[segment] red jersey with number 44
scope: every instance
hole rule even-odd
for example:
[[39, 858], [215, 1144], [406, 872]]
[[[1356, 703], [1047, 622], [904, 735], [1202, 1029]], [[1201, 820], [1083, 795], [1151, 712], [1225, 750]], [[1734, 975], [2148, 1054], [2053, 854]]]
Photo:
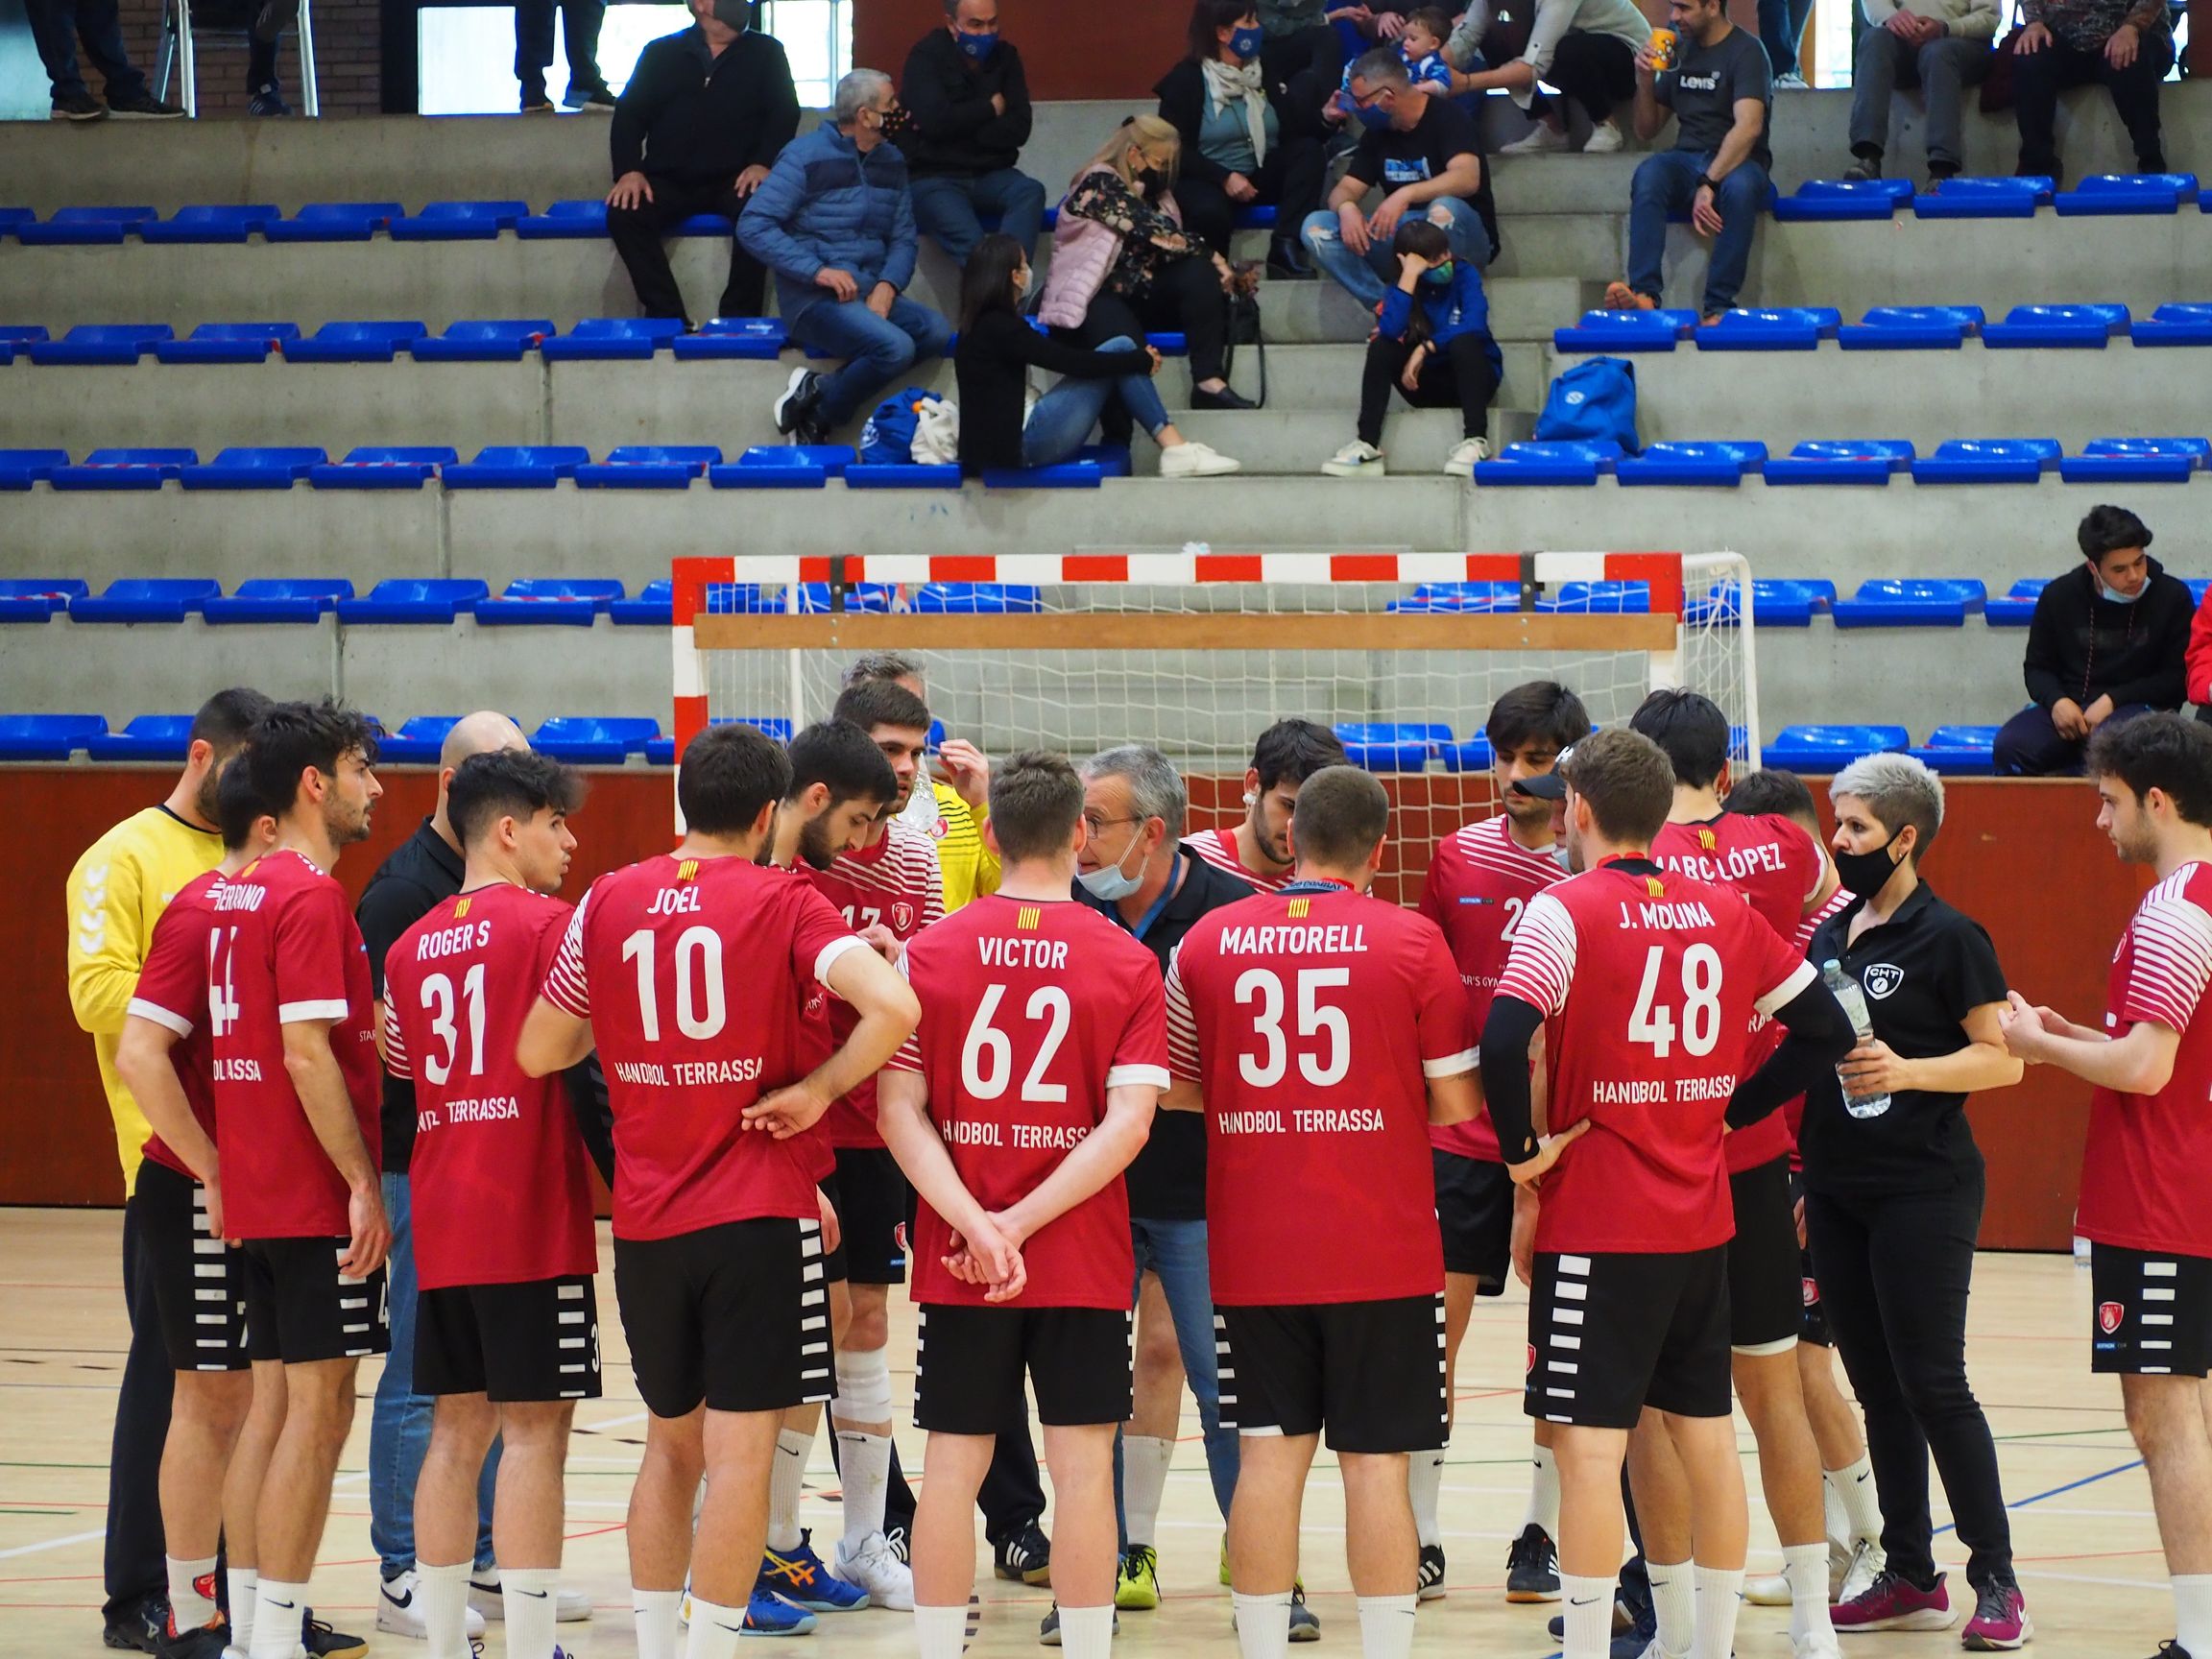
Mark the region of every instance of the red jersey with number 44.
[[808, 882], [740, 857], [679, 858], [671, 854], [601, 876], [575, 910], [541, 994], [575, 1018], [589, 1020], [609, 1089], [615, 1154], [613, 1230], [620, 1238], [656, 1239], [758, 1217], [816, 1218], [817, 1135], [781, 1140], [743, 1126], [742, 1110], [805, 1074], [800, 1011], [840, 953], [866, 948]]
[[[209, 940], [216, 916], [210, 895], [225, 878], [211, 870], [180, 889], [156, 923], [128, 1013], [157, 1022], [179, 1036], [169, 1052], [172, 1068], [201, 1128], [213, 1140], [216, 1130], [211, 1066], [211, 1041], [205, 1017], [209, 983]], [[189, 1179], [198, 1179], [157, 1134], [150, 1134], [142, 1149], [145, 1157]]]
[[1346, 888], [1301, 889], [1242, 900], [1205, 915], [1183, 939], [1168, 976], [1170, 1060], [1178, 1078], [1200, 1084], [1208, 1131], [1207, 1206], [1213, 1299], [1229, 1306], [1306, 1305], [1402, 1298], [1441, 1292], [1445, 1284], [1429, 1142], [1427, 1078], [1473, 1071], [1477, 1037], [1445, 937], [1430, 920]]
[[[934, 839], [895, 819], [873, 848], [839, 854], [829, 872], [807, 871], [814, 886], [855, 931], [881, 925], [902, 943], [910, 940], [924, 927], [944, 918], [942, 879]], [[880, 1148], [883, 1144], [877, 1128], [876, 1080], [872, 1076], [832, 1105], [819, 1126], [832, 1148]], [[836, 1043], [845, 1042], [858, 1022], [851, 1006], [833, 998], [829, 1003], [830, 1025]]]
[[1204, 861], [1238, 878], [1262, 893], [1276, 892], [1290, 882], [1293, 873], [1287, 870], [1277, 876], [1264, 876], [1245, 867], [1239, 859], [1236, 828], [1231, 826], [1206, 830], [1185, 838], [1184, 845]]
[[372, 1167], [379, 1161], [381, 1079], [372, 1022], [373, 995], [365, 947], [343, 887], [297, 851], [281, 850], [263, 856], [210, 892], [215, 913], [208, 959], [208, 1017], [227, 1236], [241, 1239], [349, 1236], [349, 1189], [314, 1133], [285, 1067], [284, 1027], [298, 1022], [329, 1022], [328, 1036]]
[[394, 1076], [413, 1081], [418, 1118], [409, 1175], [414, 1253], [421, 1288], [510, 1284], [592, 1274], [597, 1265], [586, 1153], [561, 1075], [531, 1079], [515, 1060], [519, 1032], [564, 937], [571, 907], [557, 900], [503, 883], [468, 891], [440, 904], [395, 942], [385, 963], [386, 1067]]
[[[1532, 852], [1511, 839], [1508, 817], [1501, 816], [1465, 827], [1439, 843], [1431, 861], [1417, 909], [1442, 929], [1465, 991], [1474, 1030], [1479, 1033], [1528, 900], [1564, 878], [1565, 871], [1550, 852]], [[1486, 1112], [1469, 1122], [1431, 1126], [1428, 1135], [1434, 1148], [1489, 1163], [1502, 1163], [1497, 1132]]]
[[1730, 889], [1704, 883], [1641, 860], [1616, 860], [1559, 883], [1529, 903], [1497, 993], [1527, 1002], [1545, 1014], [1550, 1128], [1556, 1134], [1586, 1118], [1593, 1124], [1565, 1153], [1543, 1186], [1535, 1248], [1546, 1252], [1681, 1253], [1719, 1246], [1735, 1234], [1722, 1143], [1726, 1106], [1747, 1064], [1753, 1013], [1768, 1014], [1791, 1000], [1815, 976], [1802, 955]]
[[[923, 1009], [919, 1025], [885, 1070], [924, 1075], [928, 1112], [968, 1191], [989, 1212], [1005, 1210], [1038, 1188], [1104, 1118], [1111, 1087], [1169, 1084], [1161, 975], [1152, 952], [1098, 914], [1074, 901], [1042, 902], [982, 896], [917, 937], [906, 952], [907, 972]], [[1118, 1171], [1098, 1191], [1047, 1224], [1022, 1246], [1028, 1285], [1014, 1306], [1129, 1309], [1135, 1274], [1124, 1177]], [[948, 1224], [924, 1198], [919, 1208], [914, 1256], [914, 1300], [926, 1304], [984, 1305], [984, 1288], [955, 1280], [942, 1264], [951, 1238]]]
[[2212, 1208], [2206, 1205], [2204, 1184], [2212, 1157], [2212, 1011], [2204, 1007], [2204, 992], [2212, 977], [2212, 865], [2193, 861], [2159, 881], [2144, 899], [2122, 938], [2110, 970], [2105, 1028], [2116, 1041], [2141, 1021], [2155, 1021], [2180, 1034], [2172, 1076], [2155, 1095], [2128, 1094], [2102, 1087], [2094, 1091], [2076, 1230], [2096, 1242], [2125, 1249], [2212, 1258]]

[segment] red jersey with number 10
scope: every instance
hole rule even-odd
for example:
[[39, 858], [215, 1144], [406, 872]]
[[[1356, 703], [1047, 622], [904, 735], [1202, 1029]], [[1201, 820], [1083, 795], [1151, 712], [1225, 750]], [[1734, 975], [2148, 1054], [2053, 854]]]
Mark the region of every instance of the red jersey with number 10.
[[[216, 916], [209, 894], [225, 878], [211, 870], [180, 889], [156, 923], [128, 1013], [154, 1021], [176, 1033], [179, 1039], [168, 1051], [172, 1068], [199, 1124], [212, 1141], [217, 1132], [211, 1069], [211, 1042], [206, 1020], [210, 935]], [[150, 1134], [142, 1148], [145, 1157], [189, 1179], [198, 1179], [157, 1134]]]
[[[873, 848], [841, 854], [828, 872], [807, 870], [813, 885], [855, 931], [879, 925], [903, 944], [944, 916], [942, 877], [934, 839], [895, 819]], [[831, 1148], [881, 1148], [883, 1143], [877, 1127], [876, 1080], [872, 1075], [832, 1105], [818, 1127]], [[828, 1010], [832, 1040], [841, 1045], [857, 1025], [857, 1016], [847, 1003], [831, 998]]]
[[1586, 1118], [1593, 1124], [1564, 1154], [1543, 1187], [1535, 1248], [1546, 1252], [1683, 1253], [1715, 1247], [1734, 1236], [1734, 1217], [1721, 1143], [1726, 1107], [1746, 1065], [1753, 1013], [1769, 1014], [1794, 998], [1815, 975], [1803, 957], [1732, 891], [1667, 872], [1643, 859], [1616, 859], [1554, 886], [1529, 902], [1497, 994], [1531, 1004], [1545, 1015], [1550, 1128], [1556, 1134]]

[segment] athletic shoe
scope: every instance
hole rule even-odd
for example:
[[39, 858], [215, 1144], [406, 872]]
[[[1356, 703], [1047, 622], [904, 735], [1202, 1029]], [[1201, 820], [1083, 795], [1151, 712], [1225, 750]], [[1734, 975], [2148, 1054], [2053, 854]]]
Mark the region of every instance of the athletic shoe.
[[327, 1622], [316, 1620], [312, 1608], [303, 1609], [301, 1645], [309, 1659], [362, 1659], [369, 1651], [370, 1644], [365, 1638], [336, 1631]]
[[911, 1611], [915, 1605], [911, 1567], [896, 1553], [885, 1533], [878, 1531], [862, 1539], [856, 1548], [840, 1539], [833, 1552], [835, 1577], [866, 1592], [871, 1605], [897, 1611]]
[[120, 119], [168, 120], [183, 118], [184, 112], [181, 107], [155, 97], [149, 92], [142, 92], [134, 96], [118, 101], [110, 95], [107, 106], [110, 116]]
[[1859, 156], [1850, 167], [1846, 168], [1841, 177], [1845, 181], [1874, 181], [1883, 179], [1883, 156], [1876, 155]]
[[1748, 1604], [1766, 1607], [1791, 1606], [1793, 1599], [1786, 1575], [1746, 1578], [1743, 1590], [1743, 1598]]
[[1508, 1549], [1506, 1600], [1517, 1604], [1557, 1601], [1561, 1595], [1556, 1546], [1539, 1524], [1530, 1523]]
[[1445, 475], [1472, 480], [1476, 466], [1489, 457], [1489, 447], [1485, 438], [1477, 437], [1462, 440], [1450, 453], [1442, 469]]
[[1950, 1628], [1958, 1616], [1948, 1598], [1944, 1575], [1938, 1574], [1933, 1587], [1923, 1591], [1886, 1567], [1861, 1595], [1831, 1609], [1832, 1623], [1839, 1633], [1884, 1630], [1937, 1630]]
[[229, 1629], [227, 1622], [219, 1616], [208, 1623], [176, 1634], [165, 1633], [155, 1650], [159, 1659], [221, 1659], [228, 1643]]
[[1202, 443], [1188, 441], [1182, 445], [1162, 450], [1160, 462], [1160, 476], [1165, 479], [1205, 478], [1228, 475], [1241, 471], [1241, 462], [1221, 454]]
[[2193, 1659], [2190, 1651], [2180, 1647], [2177, 1640], [2169, 1640], [2162, 1643], [2151, 1659]]
[[1571, 141], [1565, 131], [1554, 129], [1547, 123], [1539, 121], [1525, 137], [1500, 148], [1499, 155], [1513, 156], [1563, 152], [1571, 148]]
[[156, 1653], [172, 1622], [172, 1610], [165, 1593], [158, 1592], [147, 1597], [138, 1606], [106, 1622], [102, 1641], [108, 1648]]
[[534, 92], [525, 90], [520, 96], [519, 112], [525, 115], [553, 114], [557, 108], [541, 88]]
[[779, 433], [788, 435], [809, 421], [822, 395], [823, 375], [802, 366], [791, 373], [785, 392], [775, 402], [772, 412]]
[[[471, 1609], [490, 1622], [504, 1622], [504, 1610], [502, 1587], [498, 1567], [493, 1567], [471, 1572], [469, 1599]], [[556, 1623], [574, 1623], [589, 1620], [592, 1615], [592, 1604], [589, 1597], [580, 1590], [561, 1586], [556, 1593]]]
[[1792, 1638], [1792, 1659], [1841, 1659], [1841, 1649], [1838, 1639], [1832, 1631], [1813, 1632], [1801, 1638]]
[[567, 88], [562, 101], [565, 108], [589, 113], [612, 114], [616, 103], [615, 96], [602, 84], [591, 88], [583, 88], [573, 85]]
[[1035, 1587], [1048, 1586], [1050, 1582], [1050, 1548], [1048, 1538], [1034, 1519], [1015, 1537], [1001, 1541], [994, 1547], [994, 1565], [996, 1575], [1003, 1580], [1022, 1582]]
[[1980, 1590], [1975, 1613], [1962, 1631], [1962, 1647], [1969, 1651], [2000, 1651], [2019, 1649], [2033, 1638], [2033, 1628], [2020, 1588], [2010, 1578], [1997, 1578]]
[[[1860, 1539], [1854, 1545], [1839, 1590], [1832, 1595], [1831, 1604], [1836, 1605], [1855, 1599], [1868, 1589], [1887, 1568], [1886, 1552], [1877, 1539]], [[1834, 1572], [1832, 1555], [1831, 1576]]]
[[1417, 1582], [1417, 1599], [1423, 1600], [1441, 1598], [1445, 1595], [1446, 1560], [1441, 1546], [1424, 1545], [1419, 1548]]
[[1319, 1620], [1307, 1604], [1302, 1579], [1296, 1579], [1293, 1586], [1288, 1639], [1291, 1643], [1310, 1643], [1320, 1641], [1321, 1627]]
[[53, 98], [49, 118], [57, 121], [83, 122], [96, 121], [105, 118], [108, 112], [108, 106], [86, 92], [57, 95]]
[[803, 1528], [801, 1545], [791, 1551], [765, 1548], [755, 1590], [756, 1600], [763, 1595], [778, 1597], [813, 1613], [838, 1613], [861, 1610], [870, 1605], [867, 1592], [835, 1576], [810, 1547], [810, 1530]]
[[904, 1520], [894, 1519], [887, 1522], [882, 1534], [894, 1556], [902, 1564], [910, 1562], [911, 1518]]
[[[1062, 1645], [1060, 1611], [1056, 1600], [1041, 1624], [1039, 1642], [1045, 1646], [1058, 1648]], [[1118, 1635], [1118, 1611], [1113, 1619], [1113, 1633]]]
[[1657, 308], [1657, 299], [1636, 292], [1624, 281], [1609, 282], [1602, 298], [1603, 308], [1611, 310], [1649, 310]]
[[1775, 89], [1807, 89], [1809, 84], [1800, 73], [1789, 72], [1774, 77], [1772, 84]]
[[1387, 476], [1387, 466], [1382, 450], [1362, 441], [1356, 439], [1341, 447], [1319, 470], [1326, 476], [1353, 479], [1380, 479]]
[[[381, 1577], [375, 1628], [380, 1631], [421, 1641], [428, 1639], [416, 1596], [418, 1574], [411, 1568], [395, 1577]], [[465, 1619], [466, 1636], [470, 1639], [481, 1638], [486, 1630], [484, 1617], [473, 1607], [469, 1607]]]
[[1131, 1544], [1119, 1560], [1114, 1602], [1117, 1609], [1136, 1611], [1156, 1610], [1160, 1603], [1160, 1590], [1157, 1573], [1157, 1550], [1149, 1544]]
[[275, 84], [271, 84], [255, 90], [249, 101], [248, 115], [253, 117], [290, 117], [294, 112], [292, 108], [287, 104]]
[[740, 1632], [743, 1637], [794, 1637], [814, 1631], [817, 1622], [813, 1614], [776, 1595], [756, 1590], [749, 1602]]
[[1608, 119], [1595, 124], [1581, 153], [1587, 155], [1613, 154], [1621, 152], [1625, 147], [1625, 137], [1616, 121]]

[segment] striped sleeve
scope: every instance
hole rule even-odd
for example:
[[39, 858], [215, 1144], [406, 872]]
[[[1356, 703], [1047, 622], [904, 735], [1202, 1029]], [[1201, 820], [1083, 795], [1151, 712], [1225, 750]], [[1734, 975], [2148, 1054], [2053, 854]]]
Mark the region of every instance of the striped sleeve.
[[590, 1002], [585, 957], [585, 919], [591, 893], [588, 892], [571, 916], [558, 954], [542, 984], [542, 998], [578, 1020], [590, 1019]]
[[[885, 1064], [883, 1070], [919, 1074], [924, 1073], [920, 1037], [921, 1029], [919, 1021], [914, 1030], [909, 1033], [894, 1055]], [[896, 968], [911, 984], [913, 952], [910, 947], [902, 952]]]
[[[386, 1071], [395, 1078], [411, 1081], [414, 1074], [396, 1004], [388, 995], [383, 1003], [383, 1030], [385, 1048], [384, 1059]], [[391, 982], [387, 979], [388, 990]]]
[[2212, 974], [2212, 915], [2184, 898], [2153, 898], [2143, 904], [2131, 925], [2131, 966], [2119, 1015], [2130, 1023], [2152, 1020], [2178, 1033], [2186, 1032]]
[[1554, 895], [1543, 892], [1530, 900], [1522, 917], [1511, 952], [1496, 990], [1496, 996], [1512, 997], [1537, 1008], [1549, 1018], [1562, 1012], [1576, 969], [1577, 938], [1574, 919], [1565, 905]]
[[1166, 1032], [1170, 1072], [1176, 1081], [1201, 1082], [1200, 1056], [1195, 1018], [1180, 972], [1180, 944], [1170, 959], [1166, 978]]

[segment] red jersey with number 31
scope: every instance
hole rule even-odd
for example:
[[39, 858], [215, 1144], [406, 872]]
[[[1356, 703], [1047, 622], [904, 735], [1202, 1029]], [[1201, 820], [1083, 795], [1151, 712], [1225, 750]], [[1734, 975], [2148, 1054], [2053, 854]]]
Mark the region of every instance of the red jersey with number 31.
[[[128, 1013], [158, 1022], [179, 1036], [168, 1051], [172, 1069], [201, 1128], [213, 1140], [216, 1130], [211, 1066], [211, 1040], [207, 1027], [206, 1009], [209, 985], [209, 940], [216, 915], [209, 895], [225, 879], [218, 871], [208, 871], [180, 889], [156, 923]], [[157, 1134], [150, 1134], [143, 1147], [144, 1157], [189, 1179], [198, 1179]]]
[[[944, 916], [942, 878], [934, 839], [895, 819], [873, 848], [841, 854], [828, 872], [806, 870], [813, 885], [855, 931], [880, 925], [902, 944]], [[883, 1142], [877, 1128], [876, 1078], [871, 1076], [831, 1105], [818, 1127], [831, 1148], [882, 1148]], [[844, 1043], [857, 1024], [857, 1015], [845, 1002], [831, 998], [828, 1009], [833, 1043]]]

